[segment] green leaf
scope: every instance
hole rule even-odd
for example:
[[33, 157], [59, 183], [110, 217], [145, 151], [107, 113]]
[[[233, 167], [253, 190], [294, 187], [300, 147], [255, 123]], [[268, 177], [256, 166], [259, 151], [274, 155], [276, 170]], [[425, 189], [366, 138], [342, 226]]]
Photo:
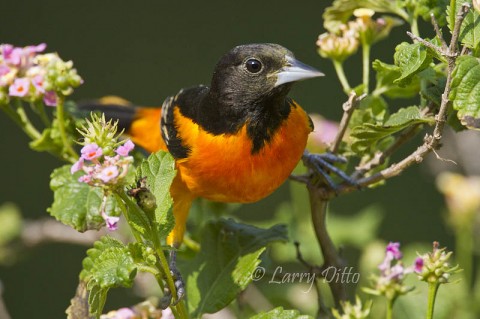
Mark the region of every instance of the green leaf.
[[[55, 118], [52, 123], [52, 127], [44, 129], [41, 135], [38, 139], [34, 140], [29, 143], [30, 148], [36, 151], [42, 152], [43, 151], [50, 152], [57, 155], [61, 156], [64, 152], [65, 145], [63, 143], [58, 125], [58, 119]], [[69, 138], [76, 139], [78, 134], [75, 129], [74, 122], [70, 116], [66, 114], [64, 121], [66, 132]]]
[[445, 89], [446, 81], [446, 77], [440, 77], [436, 82], [426, 86], [421, 92], [422, 96], [429, 101], [433, 102], [435, 105], [440, 106], [441, 102], [442, 95]]
[[369, 123], [354, 127], [350, 135], [354, 138], [351, 149], [360, 154], [364, 153], [368, 148], [374, 148], [383, 138], [390, 138], [391, 135], [402, 130], [411, 125], [421, 123], [433, 123], [433, 119], [422, 117], [419, 108], [415, 106], [412, 106], [400, 109], [397, 113], [391, 115], [389, 119], [382, 125], [377, 125]]
[[453, 108], [458, 111], [458, 117], [462, 124], [472, 129], [480, 129], [480, 59], [470, 56], [462, 56], [457, 59], [457, 63], [453, 73], [452, 88], [449, 99], [453, 101]]
[[[480, 17], [479, 13], [475, 10], [471, 9], [466, 15], [464, 20], [460, 29], [459, 37], [459, 41], [463, 44], [472, 49], [478, 49], [480, 41]], [[453, 32], [454, 26], [457, 19], [457, 13], [461, 8], [463, 3], [468, 3], [473, 9], [473, 5], [471, 0], [466, 0], [464, 1], [456, 1], [456, 6], [454, 9], [449, 6], [447, 10], [447, 14], [448, 26], [451, 32]]]
[[249, 319], [313, 319], [313, 317], [306, 315], [300, 315], [298, 310], [285, 310], [281, 307], [278, 307], [266, 313], [261, 313], [254, 316]]
[[432, 55], [428, 51], [422, 44], [418, 43], [411, 44], [404, 42], [396, 47], [394, 56], [395, 64], [399, 67], [402, 75], [393, 82], [401, 86], [404, 86], [408, 84], [412, 81], [413, 76], [425, 69], [429, 66], [432, 61]]
[[422, 117], [420, 110], [417, 106], [409, 106], [411, 107], [402, 108], [396, 113], [392, 114], [389, 118], [384, 124], [385, 127], [404, 127], [411, 124], [418, 123], [425, 123], [432, 122], [432, 119]]
[[[480, 14], [476, 10], [472, 9], [466, 16], [462, 25], [459, 37], [460, 42], [467, 47], [473, 49], [478, 49], [480, 42]], [[462, 2], [461, 0], [457, 2]]]
[[149, 189], [155, 197], [157, 206], [155, 210], [155, 221], [160, 238], [165, 238], [173, 228], [175, 222], [174, 217], [170, 209], [173, 202], [170, 193], [170, 187], [176, 174], [175, 166], [175, 162], [172, 156], [168, 152], [160, 151], [150, 155], [140, 166], [137, 171], [138, 178], [147, 177], [147, 185]]
[[418, 92], [420, 87], [418, 77], [408, 85], [402, 87], [393, 82], [401, 76], [401, 71], [399, 66], [384, 63], [379, 60], [375, 60], [372, 64], [373, 68], [376, 72], [376, 87], [373, 93], [375, 95], [383, 94], [388, 97], [393, 98], [407, 98], [415, 96]]
[[138, 255], [138, 247], [134, 246], [126, 246], [118, 240], [108, 236], [104, 236], [100, 240], [95, 242], [93, 247], [87, 251], [87, 256], [83, 261], [83, 269], [80, 274], [80, 279], [87, 282], [87, 289], [89, 292], [89, 297], [90, 313], [98, 317], [102, 312], [107, 296], [108, 290], [115, 287], [131, 287], [137, 272], [137, 266], [132, 255], [132, 247]]
[[349, 124], [349, 127], [352, 128], [359, 126], [365, 123], [378, 124], [383, 123], [388, 115], [388, 106], [384, 99], [381, 96], [369, 95], [360, 102], [359, 108], [355, 111]]
[[[50, 188], [54, 191], [54, 201], [52, 205], [48, 210], [51, 215], [64, 224], [70, 226], [78, 231], [82, 232], [93, 229], [98, 230], [104, 225], [104, 221], [100, 214], [100, 210], [104, 194], [101, 188], [90, 186], [84, 183], [78, 182], [78, 177], [83, 173], [79, 172], [73, 175], [70, 172], [70, 165], [66, 165], [62, 167], [54, 170], [51, 176]], [[120, 215], [120, 210], [116, 197], [108, 196], [105, 211], [108, 215], [115, 216]]]
[[227, 306], [252, 280], [252, 274], [260, 262], [259, 258], [269, 243], [276, 241], [287, 241], [286, 228], [280, 224], [268, 229], [261, 229], [251, 226], [237, 223], [232, 220], [221, 219], [207, 224], [202, 236], [202, 249], [195, 259], [186, 265], [187, 269], [182, 273], [188, 273], [187, 280], [187, 291], [189, 307], [194, 317], [199, 317], [205, 313], [213, 313]]
[[409, 19], [407, 13], [398, 6], [395, 1], [385, 0], [335, 0], [330, 7], [327, 7], [323, 15], [325, 29], [331, 32], [335, 33], [340, 30], [340, 26], [349, 20], [352, 15], [354, 10], [358, 8], [366, 8], [371, 9], [378, 13], [391, 13], [400, 16], [405, 20]]

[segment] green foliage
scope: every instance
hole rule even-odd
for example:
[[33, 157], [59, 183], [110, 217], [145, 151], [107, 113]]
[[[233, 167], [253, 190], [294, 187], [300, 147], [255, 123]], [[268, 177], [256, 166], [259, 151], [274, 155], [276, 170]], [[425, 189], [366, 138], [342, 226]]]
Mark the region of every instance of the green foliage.
[[409, 106], [411, 107], [401, 109], [396, 113], [391, 115], [385, 123], [380, 125], [370, 124], [372, 123], [366, 123], [360, 126], [357, 126], [352, 129], [351, 135], [354, 139], [352, 144], [352, 148], [355, 152], [362, 153], [371, 148], [376, 148], [377, 143], [383, 139], [388, 138], [393, 134], [396, 133], [413, 124], [428, 123], [433, 123], [433, 119], [422, 116], [420, 110], [417, 106]]
[[175, 222], [174, 217], [170, 209], [172, 203], [172, 199], [170, 195], [170, 186], [176, 174], [175, 166], [175, 162], [172, 156], [168, 152], [160, 151], [150, 155], [147, 160], [143, 161], [137, 170], [137, 174], [138, 178], [147, 177], [147, 186], [156, 199], [156, 205], [154, 222], [160, 238], [165, 238], [173, 228]]
[[446, 23], [446, 13], [445, 9], [450, 0], [406, 0], [404, 5], [406, 6], [409, 12], [413, 12], [413, 16], [416, 18], [421, 16], [424, 21], [430, 22], [432, 13], [434, 14], [436, 19], [440, 26], [444, 26]]
[[80, 274], [80, 280], [87, 282], [87, 289], [89, 292], [89, 299], [90, 313], [98, 318], [102, 312], [107, 297], [108, 289], [116, 287], [131, 287], [137, 272], [137, 264], [134, 260], [143, 254], [140, 244], [126, 246], [119, 241], [111, 237], [105, 236], [95, 243], [93, 248], [87, 250], [87, 256], [83, 261], [83, 269]]
[[313, 317], [305, 315], [300, 315], [298, 311], [296, 310], [285, 310], [281, 307], [278, 307], [268, 312], [258, 314], [250, 318], [251, 319], [308, 319], [313, 318]]
[[402, 76], [402, 72], [400, 67], [395, 65], [388, 64], [380, 61], [381, 60], [375, 60], [372, 64], [373, 69], [376, 71], [376, 85], [375, 89], [372, 94], [377, 95], [383, 94], [390, 98], [407, 98], [412, 97], [418, 94], [419, 86], [419, 79], [416, 77], [407, 85], [400, 86], [396, 80]]
[[[29, 143], [30, 148], [36, 151], [41, 152], [49, 152], [55, 155], [60, 157], [67, 152], [65, 145], [63, 144], [62, 135], [59, 125], [59, 121], [57, 117], [52, 120], [51, 126], [45, 128], [41, 133], [40, 137], [34, 140]], [[65, 129], [65, 133], [72, 139], [77, 139], [78, 134], [75, 128], [75, 121], [67, 114], [63, 120]], [[75, 104], [72, 102], [66, 102], [65, 105], [71, 106]]]
[[194, 317], [199, 317], [203, 314], [216, 312], [229, 304], [252, 280], [252, 274], [260, 262], [259, 257], [265, 250], [268, 244], [275, 241], [287, 241], [286, 227], [278, 225], [268, 229], [261, 229], [251, 226], [237, 223], [232, 220], [220, 220], [209, 223], [204, 230], [201, 241], [202, 249], [192, 262], [188, 262], [187, 271], [188, 275], [186, 281], [189, 307]]
[[480, 59], [470, 56], [462, 56], [457, 59], [457, 65], [453, 73], [452, 90], [449, 98], [453, 101], [453, 108], [458, 111], [457, 115], [462, 124], [472, 129], [480, 129], [480, 77]]
[[395, 64], [400, 68], [401, 76], [393, 82], [403, 86], [408, 84], [412, 81], [412, 77], [428, 67], [432, 61], [432, 55], [428, 51], [423, 45], [419, 43], [415, 43], [411, 44], [409, 43], [403, 42], [396, 47], [394, 56]]
[[457, 14], [461, 8], [464, 3], [468, 3], [472, 9], [466, 15], [460, 30], [459, 39], [460, 42], [469, 48], [477, 50], [480, 42], [480, 16], [478, 12], [473, 9], [472, 0], [467, 0], [463, 1], [456, 1], [455, 11], [449, 6], [447, 10], [447, 16], [448, 26], [451, 32], [453, 31], [456, 19], [457, 19]]
[[[104, 221], [100, 214], [101, 205], [103, 200], [104, 193], [102, 189], [97, 187], [92, 187], [84, 183], [78, 182], [79, 173], [73, 174], [70, 173], [70, 165], [66, 165], [52, 171], [51, 178], [50, 187], [54, 193], [54, 201], [48, 212], [59, 221], [81, 232], [94, 229], [98, 230], [104, 225]], [[120, 208], [117, 199], [113, 196], [108, 196], [104, 211], [109, 215], [117, 217], [120, 213]]]

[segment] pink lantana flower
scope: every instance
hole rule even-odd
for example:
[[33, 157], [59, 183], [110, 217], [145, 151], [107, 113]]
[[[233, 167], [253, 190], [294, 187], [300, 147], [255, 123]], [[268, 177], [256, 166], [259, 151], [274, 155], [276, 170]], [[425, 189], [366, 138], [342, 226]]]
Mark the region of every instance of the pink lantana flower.
[[53, 107], [57, 105], [57, 95], [55, 91], [47, 91], [44, 93], [43, 100], [45, 104], [45, 105], [49, 106], [53, 106]]
[[96, 143], [92, 143], [84, 146], [81, 150], [82, 157], [86, 160], [91, 160], [95, 159], [99, 157], [103, 154], [102, 148], [100, 148]]
[[99, 174], [98, 177], [100, 179], [104, 182], [106, 183], [115, 178], [119, 175], [118, 167], [114, 165], [110, 166], [108, 166], [102, 169]]
[[128, 156], [129, 152], [133, 150], [135, 146], [133, 142], [131, 140], [127, 140], [124, 144], [118, 147], [115, 152], [119, 155], [124, 156]]
[[29, 91], [30, 85], [30, 80], [26, 78], [16, 78], [14, 82], [9, 88], [9, 95], [12, 96], [23, 97], [27, 95]]
[[397, 259], [398, 260], [402, 258], [402, 254], [400, 250], [400, 243], [396, 242], [390, 242], [387, 246], [386, 251], [387, 255], [390, 254], [393, 259]]
[[43, 93], [45, 92], [44, 85], [44, 77], [41, 75], [37, 75], [32, 78], [32, 83], [35, 88], [39, 93]]
[[78, 161], [72, 165], [71, 170], [70, 170], [72, 175], [73, 174], [78, 171], [82, 170], [82, 169], [84, 165], [84, 158], [82, 157], [80, 157]]
[[101, 215], [102, 217], [105, 221], [106, 225], [109, 230], [113, 231], [118, 229], [118, 224], [120, 217], [114, 216], [110, 216], [106, 214], [106, 213], [102, 211]]
[[424, 261], [423, 258], [419, 257], [417, 258], [416, 258], [414, 266], [414, 271], [417, 273], [421, 273], [424, 265]]

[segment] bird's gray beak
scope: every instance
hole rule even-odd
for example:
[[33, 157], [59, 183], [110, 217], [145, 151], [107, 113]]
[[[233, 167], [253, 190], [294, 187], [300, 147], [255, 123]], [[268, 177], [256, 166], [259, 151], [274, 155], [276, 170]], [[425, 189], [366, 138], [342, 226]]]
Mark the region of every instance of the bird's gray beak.
[[274, 87], [287, 83], [317, 77], [324, 76], [324, 74], [316, 69], [299, 61], [292, 57], [286, 56], [287, 65], [281, 69], [277, 74], [277, 80]]

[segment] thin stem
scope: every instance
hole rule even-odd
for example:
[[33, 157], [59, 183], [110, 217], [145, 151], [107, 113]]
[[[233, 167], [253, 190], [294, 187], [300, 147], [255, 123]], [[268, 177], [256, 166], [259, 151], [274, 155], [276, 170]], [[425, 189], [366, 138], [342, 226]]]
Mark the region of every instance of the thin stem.
[[460, 225], [455, 228], [456, 246], [456, 251], [459, 265], [462, 265], [463, 270], [463, 274], [467, 286], [470, 290], [472, 287], [472, 276], [473, 256], [472, 256], [474, 247], [473, 238], [473, 224], [474, 224], [472, 220], [467, 220]]
[[392, 319], [393, 317], [393, 310], [394, 300], [392, 299], [387, 299], [386, 317], [386, 319]]
[[414, 35], [418, 36], [420, 35], [418, 27], [418, 21], [417, 19], [413, 17], [411, 21], [411, 31]]
[[[326, 220], [328, 201], [324, 200], [318, 193], [319, 188], [313, 186], [309, 186], [308, 189], [311, 208], [311, 215], [316, 237], [321, 249], [324, 260], [323, 268], [335, 267], [337, 269], [344, 267], [344, 262], [339, 255], [332, 240], [331, 239], [328, 233], [326, 225]], [[340, 301], [343, 301], [347, 299], [346, 286], [339, 280], [331, 280], [329, 283], [330, 289], [334, 298], [336, 307], [340, 307]]]
[[39, 116], [43, 123], [46, 127], [50, 127], [51, 126], [51, 122], [46, 112], [44, 103], [40, 102], [36, 102], [38, 103], [32, 104], [32, 109], [33, 107], [36, 111], [37, 110]]
[[[159, 269], [165, 277], [165, 280], [169, 289], [173, 296], [176, 296], [176, 289], [175, 285], [170, 269], [168, 262], [165, 256], [163, 248], [161, 244], [160, 239], [151, 229], [147, 229], [145, 233], [151, 235], [149, 239], [152, 240], [156, 254], [158, 258], [158, 263]], [[136, 203], [132, 202], [131, 198], [122, 190], [115, 192], [123, 201], [129, 208], [137, 210], [139, 215], [145, 215], [143, 211], [138, 207]], [[179, 315], [178, 318], [188, 318], [188, 315], [184, 301], [185, 300], [181, 300], [174, 306], [170, 307], [175, 308]], [[136, 230], [131, 227], [135, 238], [139, 243], [143, 242], [140, 234]], [[125, 217], [131, 226], [128, 213], [127, 207], [124, 206], [125, 212]], [[159, 282], [160, 287], [163, 288], [163, 282], [162, 284]]]
[[[368, 94], [369, 92], [369, 87], [370, 67], [370, 51], [371, 47], [370, 44], [367, 44], [366, 41], [362, 41], [362, 54], [363, 74], [363, 84], [364, 88], [363, 89], [363, 93]], [[361, 34], [362, 38], [365, 36]]]
[[333, 64], [339, 80], [342, 86], [344, 92], [348, 94], [351, 90], [351, 88], [347, 78], [344, 71], [343, 64], [342, 62], [335, 60], [333, 60]]
[[67, 135], [65, 124], [64, 111], [64, 96], [59, 96], [57, 100], [57, 117], [59, 130], [64, 149], [65, 154], [62, 155], [66, 158], [65, 159], [73, 163], [78, 159], [78, 156], [71, 144], [71, 141]]
[[359, 105], [362, 99], [366, 97], [365, 93], [358, 98], [356, 94], [353, 90], [349, 96], [348, 101], [344, 103], [342, 107], [344, 112], [339, 126], [339, 130], [331, 147], [330, 150], [334, 154], [338, 152], [340, 144], [343, 139], [354, 111]]
[[24, 132], [30, 139], [34, 140], [39, 139], [41, 135], [38, 131], [33, 125], [28, 118], [23, 107], [21, 100], [18, 99], [16, 102], [16, 110], [14, 110], [8, 105], [0, 108], [24, 131]]
[[427, 310], [426, 319], [433, 319], [434, 307], [436, 296], [438, 289], [440, 285], [439, 283], [429, 283], [428, 302]]
[[[121, 200], [117, 202], [121, 203], [123, 214], [127, 222], [131, 229], [131, 231], [136, 241], [140, 243], [143, 243], [143, 241], [140, 233], [133, 227], [132, 226], [132, 222], [129, 215], [129, 208], [132, 208], [136, 209], [136, 204], [131, 201], [131, 200], [126, 194], [123, 189], [121, 189], [114, 193], [119, 196], [122, 200]], [[138, 207], [137, 205], [138, 209], [141, 209]]]

